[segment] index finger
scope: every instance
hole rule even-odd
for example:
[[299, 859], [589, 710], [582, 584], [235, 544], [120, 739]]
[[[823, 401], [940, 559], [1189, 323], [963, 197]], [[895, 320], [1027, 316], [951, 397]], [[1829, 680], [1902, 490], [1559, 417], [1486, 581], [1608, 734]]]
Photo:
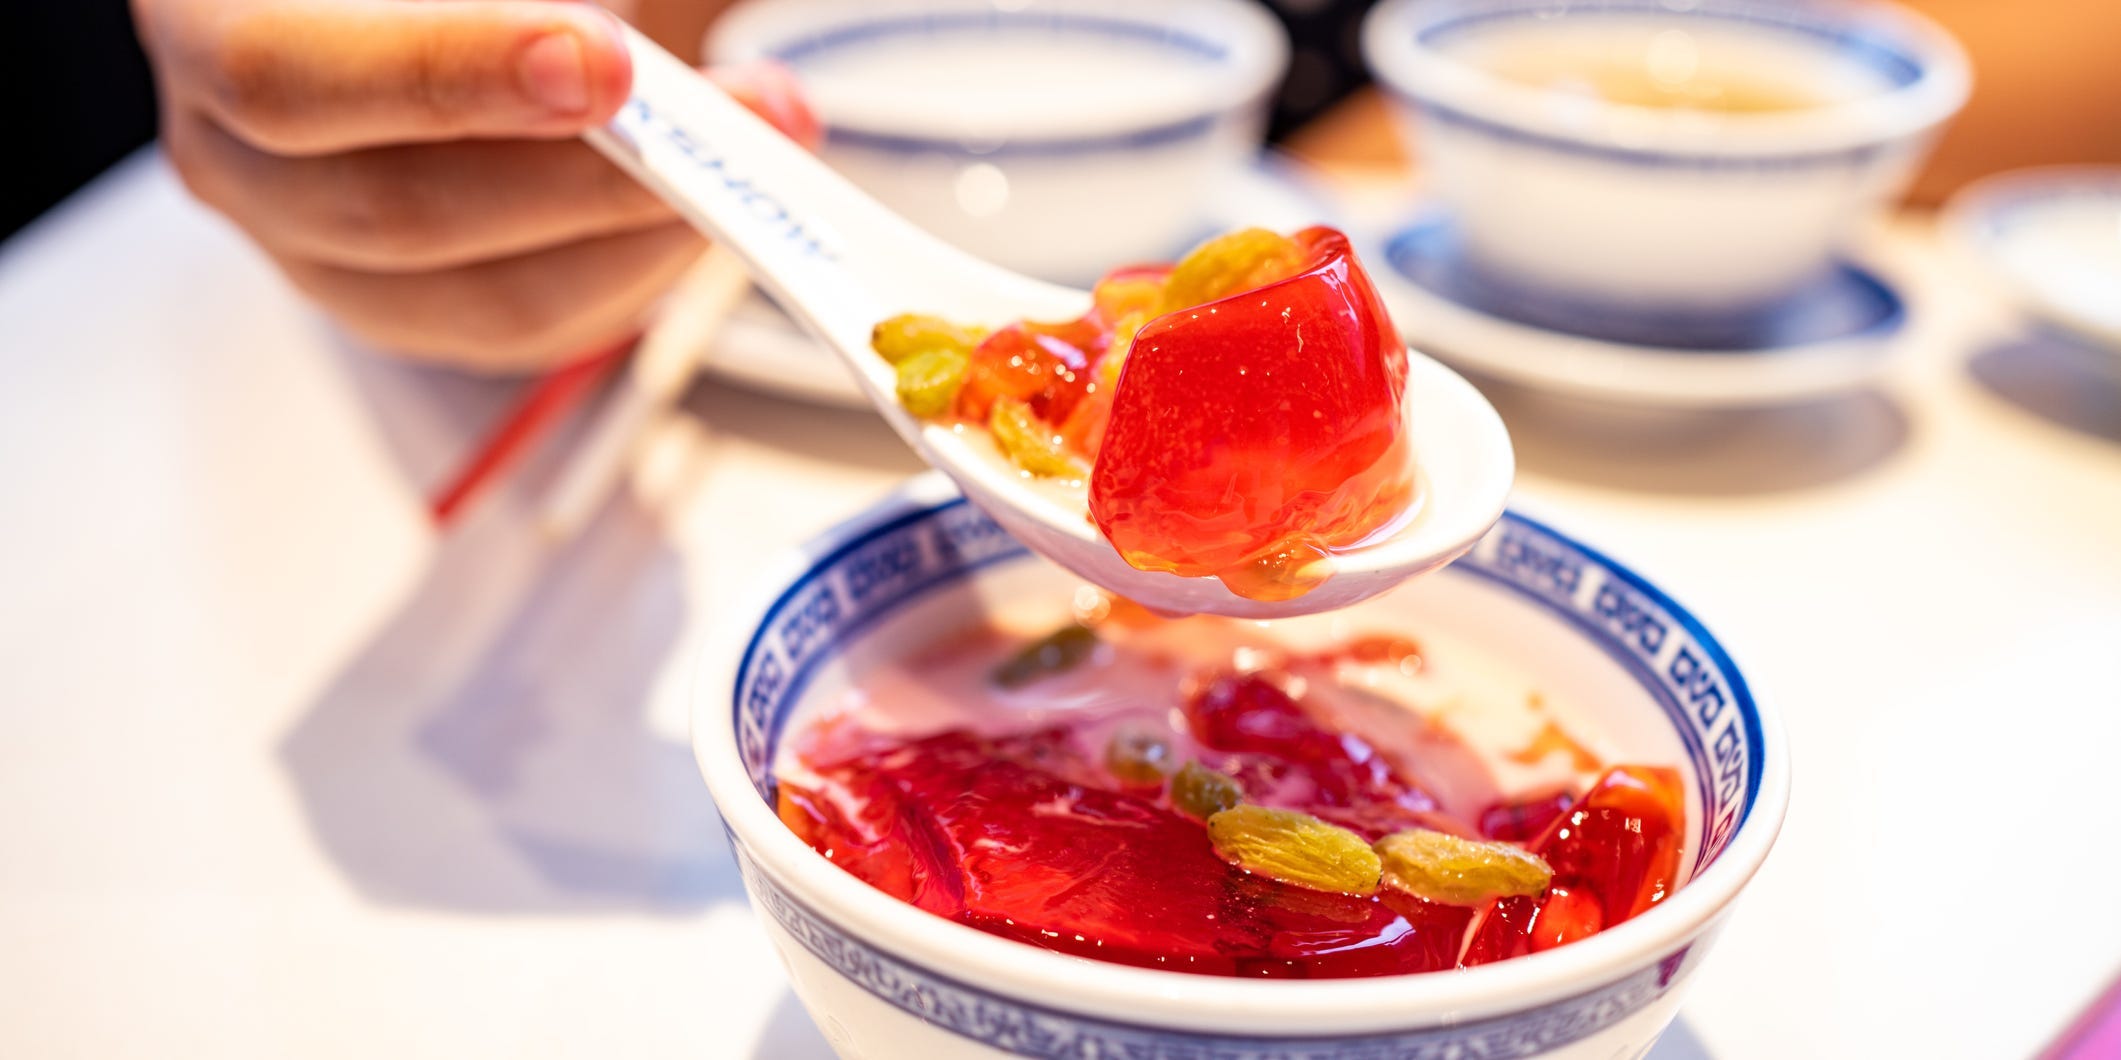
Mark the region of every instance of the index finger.
[[319, 0], [246, 5], [215, 19], [179, 47], [200, 70], [198, 103], [224, 128], [259, 148], [287, 155], [321, 154], [374, 145], [484, 137], [565, 137], [610, 118], [629, 92], [632, 64], [610, 15], [586, 4], [502, 0], [408, 3], [401, 0]]

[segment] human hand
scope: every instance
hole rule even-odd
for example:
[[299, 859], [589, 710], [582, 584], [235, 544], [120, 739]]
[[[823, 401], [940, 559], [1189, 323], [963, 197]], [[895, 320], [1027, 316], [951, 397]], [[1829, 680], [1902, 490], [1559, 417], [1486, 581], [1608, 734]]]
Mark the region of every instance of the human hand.
[[192, 193], [233, 220], [266, 250], [293, 282], [359, 335], [383, 347], [470, 368], [495, 371], [533, 370], [637, 326], [640, 315], [694, 259], [704, 244], [667, 207], [576, 138], [581, 130], [608, 120], [627, 96], [632, 68], [611, 16], [589, 5], [538, 0], [134, 0], [137, 22], [157, 69], [166, 153]]

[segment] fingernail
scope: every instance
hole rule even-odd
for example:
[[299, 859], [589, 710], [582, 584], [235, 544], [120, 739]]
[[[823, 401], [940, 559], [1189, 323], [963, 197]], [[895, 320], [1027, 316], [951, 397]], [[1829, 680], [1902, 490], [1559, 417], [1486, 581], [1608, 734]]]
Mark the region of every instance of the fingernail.
[[520, 74], [525, 92], [535, 102], [546, 109], [559, 114], [573, 114], [588, 110], [589, 90], [582, 46], [576, 36], [568, 32], [556, 32], [538, 39], [527, 48], [520, 59]]

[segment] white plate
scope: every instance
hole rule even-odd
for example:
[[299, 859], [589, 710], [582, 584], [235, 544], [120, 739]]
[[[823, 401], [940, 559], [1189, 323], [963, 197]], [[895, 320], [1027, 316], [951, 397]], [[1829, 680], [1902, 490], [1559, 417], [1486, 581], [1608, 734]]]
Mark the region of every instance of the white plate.
[[1529, 389], [1633, 406], [1666, 409], [1704, 409], [1784, 404], [1839, 394], [1871, 384], [1884, 366], [1906, 321], [1905, 303], [1893, 286], [1868, 266], [1845, 262], [1816, 286], [1769, 311], [1745, 317], [1648, 319], [1584, 303], [1565, 303], [1475, 276], [1462, 265], [1448, 220], [1430, 211], [1366, 248], [1373, 275], [1405, 340], [1448, 363]]
[[[717, 339], [703, 353], [703, 370], [717, 378], [799, 400], [853, 408], [868, 408], [868, 403], [836, 356], [805, 333], [768, 299], [754, 291], [723, 326]], [[1323, 192], [1309, 185], [1294, 163], [1269, 155], [1249, 166], [1236, 170], [1205, 192], [1206, 204], [1195, 234], [1168, 252], [1175, 259], [1201, 239], [1229, 229], [1254, 225], [1285, 231], [1317, 223], [1335, 223], [1336, 212]]]
[[2121, 166], [2065, 166], [2021, 170], [1978, 181], [1955, 196], [1947, 211], [1947, 227], [1965, 250], [1978, 259], [1988, 274], [2033, 318], [2121, 353]]

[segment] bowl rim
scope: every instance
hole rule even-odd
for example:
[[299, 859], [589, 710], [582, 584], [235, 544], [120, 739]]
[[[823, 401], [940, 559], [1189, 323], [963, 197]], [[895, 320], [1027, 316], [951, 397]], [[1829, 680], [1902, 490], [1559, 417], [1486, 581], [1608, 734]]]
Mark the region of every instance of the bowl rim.
[[[1499, 136], [1619, 160], [1647, 162], [1699, 159], [1788, 159], [1860, 155], [1939, 127], [1963, 106], [1972, 88], [1971, 66], [1963, 47], [1935, 21], [1910, 9], [1880, 0], [1826, 1], [1696, 0], [1684, 6], [1649, 0], [1505, 0], [1501, 3], [1460, 0], [1382, 0], [1365, 16], [1360, 41], [1366, 65], [1380, 84], [1407, 106]], [[1704, 18], [1757, 22], [1888, 52], [1915, 71], [1911, 80], [1876, 94], [1784, 112], [1727, 114], [1685, 113], [1585, 97], [1563, 113], [1548, 90], [1515, 82], [1454, 58], [1447, 49], [1424, 42], [1423, 35], [1459, 21], [1552, 16], [1641, 16], [1680, 21]], [[1577, 120], [1595, 112], [1593, 123]]]
[[766, 564], [736, 615], [742, 621], [702, 649], [692, 711], [694, 753], [733, 842], [787, 895], [863, 944], [940, 978], [1037, 1008], [1129, 1025], [1224, 1034], [1307, 1038], [1421, 1030], [1478, 1018], [1512, 1015], [1596, 991], [1673, 955], [1723, 914], [1762, 865], [1785, 818], [1790, 777], [1786, 736], [1780, 716], [1757, 699], [1728, 653], [1690, 612], [1618, 561], [1539, 521], [1513, 512], [1514, 517], [1580, 551], [1586, 558], [1623, 576], [1691, 633], [1704, 650], [1720, 654], [1734, 693], [1752, 702], [1763, 755], [1752, 803], [1720, 856], [1653, 910], [1583, 941], [1551, 951], [1446, 973], [1322, 980], [1249, 980], [1125, 966], [1048, 951], [942, 918], [900, 901], [829, 863], [793, 834], [752, 786], [736, 742], [732, 703], [742, 657], [758, 632], [755, 622], [817, 563], [870, 532], [959, 503], [963, 498], [946, 477], [932, 470], [914, 478], [856, 516]]
[[904, 149], [918, 145], [981, 154], [1033, 144], [1121, 148], [1151, 146], [1205, 132], [1224, 116], [1262, 104], [1287, 65], [1291, 47], [1285, 30], [1261, 5], [1245, 0], [1073, 0], [1068, 4], [1040, 3], [1002, 4], [987, 0], [738, 0], [716, 22], [702, 51], [718, 64], [779, 60], [791, 42], [838, 46], [831, 36], [879, 26], [884, 33], [924, 28], [936, 15], [963, 16], [969, 21], [1050, 20], [1088, 31], [1119, 24], [1148, 29], [1155, 38], [1197, 43], [1210, 36], [1224, 54], [1212, 60], [1196, 88], [1131, 102], [1126, 109], [1061, 108], [1028, 119], [1019, 115], [998, 124], [912, 112], [884, 104], [836, 113], [827, 119], [827, 132], [855, 142]]

